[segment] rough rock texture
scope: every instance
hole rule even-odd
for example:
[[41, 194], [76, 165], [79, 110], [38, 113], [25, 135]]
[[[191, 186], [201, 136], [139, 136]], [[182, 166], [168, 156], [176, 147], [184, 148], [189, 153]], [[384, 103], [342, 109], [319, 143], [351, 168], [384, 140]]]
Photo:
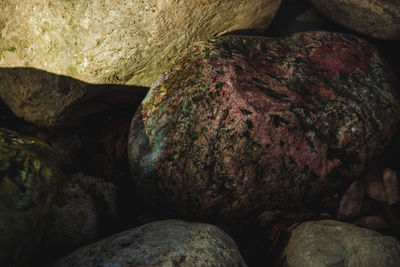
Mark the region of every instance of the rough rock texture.
[[203, 40], [208, 37], [242, 29], [267, 28], [279, 7], [281, 0], [186, 0], [182, 1], [162, 0], [150, 0], [146, 1], [136, 0], [127, 1], [117, 0], [76, 0], [72, 1], [56, 0], [2, 0], [0, 19], [0, 67], [31, 67], [62, 75], [70, 76], [91, 83], [113, 83], [148, 86], [176, 59], [183, 50], [194, 41]]
[[62, 267], [77, 266], [133, 266], [137, 267], [158, 266], [230, 266], [246, 266], [235, 243], [227, 234], [217, 227], [209, 224], [193, 223], [176, 220], [166, 220], [151, 223], [120, 233], [82, 248], [67, 256], [55, 262], [52, 266]]
[[400, 266], [400, 241], [393, 237], [387, 236], [383, 236], [375, 231], [342, 222], [329, 220], [306, 222], [297, 227], [293, 232], [284, 253], [286, 258], [286, 266], [291, 267], [300, 267], [305, 266], [309, 267], [318, 266], [363, 266], [367, 267], [384, 266]]
[[155, 202], [161, 209], [192, 217], [223, 217], [242, 216], [276, 208], [289, 208], [304, 199], [310, 199], [336, 181], [335, 177], [359, 175], [368, 162], [380, 154], [388, 143], [396, 126], [399, 116], [399, 103], [394, 90], [395, 84], [388, 68], [370, 44], [353, 36], [321, 32], [298, 33], [284, 39], [271, 39], [259, 37], [227, 36], [210, 40], [192, 48], [170, 72], [166, 72], [154, 85], [138, 109], [132, 122], [128, 148], [132, 172], [139, 191], [149, 203]]
[[22, 266], [28, 262], [42, 235], [45, 222], [51, 200], [58, 183], [61, 179], [56, 154], [49, 146], [39, 140], [24, 136], [12, 131], [0, 127], [0, 239], [0, 266], [7, 266], [12, 263], [16, 266]]
[[43, 126], [59, 126], [76, 124], [87, 115], [107, 109], [111, 105], [117, 103], [122, 103], [139, 104], [147, 92], [147, 88], [120, 85], [102, 84], [89, 84], [70, 77], [55, 74], [40, 70], [29, 68], [0, 68], [0, 97], [11, 109], [15, 115], [28, 121]]
[[108, 218], [117, 218], [117, 212], [116, 202], [117, 198], [117, 190], [116, 186], [101, 179], [88, 176], [78, 173], [68, 179], [68, 181], [54, 198], [54, 202], [49, 211], [49, 217], [47, 226], [44, 235], [41, 248], [44, 254], [42, 257], [46, 257], [58, 255], [64, 252], [70, 252], [82, 246], [98, 240], [101, 236], [99, 230], [100, 224]]
[[350, 219], [358, 216], [360, 213], [363, 203], [365, 193], [365, 189], [364, 184], [361, 180], [355, 180], [349, 187], [346, 191], [342, 198], [340, 202], [340, 206], [338, 212], [338, 217], [341, 219]]
[[400, 0], [311, 0], [314, 6], [322, 13], [335, 22], [357, 32], [377, 38], [384, 39], [400, 39]]

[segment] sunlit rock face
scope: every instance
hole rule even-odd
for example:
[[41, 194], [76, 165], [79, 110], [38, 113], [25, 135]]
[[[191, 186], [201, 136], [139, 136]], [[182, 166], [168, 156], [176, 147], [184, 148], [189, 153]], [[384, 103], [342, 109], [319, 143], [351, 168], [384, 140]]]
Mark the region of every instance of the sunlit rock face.
[[237, 36], [227, 36], [200, 43], [189, 51], [177, 65], [160, 77], [141, 104], [132, 121], [128, 146], [131, 168], [138, 190], [150, 205], [154, 204], [162, 210], [189, 217], [200, 218], [210, 217], [228, 219], [247, 216], [271, 208], [290, 208], [305, 199], [313, 199], [314, 193], [323, 191], [336, 181], [336, 176], [351, 177], [360, 174], [368, 163], [379, 155], [389, 143], [399, 118], [399, 101], [395, 94], [395, 83], [388, 67], [368, 42], [350, 35], [321, 32], [298, 33], [283, 39]]
[[83, 247], [50, 265], [60, 267], [75, 266], [80, 267], [97, 265], [106, 266], [135, 266], [139, 267], [154, 266], [204, 266], [208, 267], [217, 266], [230, 266], [247, 267], [233, 239], [219, 228], [210, 224], [194, 223], [177, 220], [165, 220], [154, 222], [120, 233], [87, 246]]
[[37, 247], [41, 238], [46, 221], [46, 217], [52, 197], [61, 178], [55, 152], [47, 145], [36, 139], [24, 136], [0, 127], [0, 240], [0, 266], [24, 266], [29, 263], [29, 259], [33, 252]]
[[244, 29], [264, 28], [268, 26], [278, 9], [282, 0], [190, 0], [178, 1], [166, 0], [132, 1], [112, 0], [78, 0], [72, 1], [56, 0], [7, 0], [2, 1], [0, 19], [0, 67], [32, 67], [58, 74], [70, 76], [88, 83], [113, 83], [148, 86], [178, 57], [183, 50], [194, 41], [203, 40], [207, 37]]
[[316, 8], [330, 19], [335, 22], [359, 33], [381, 39], [400, 39], [400, 0], [310, 0]]

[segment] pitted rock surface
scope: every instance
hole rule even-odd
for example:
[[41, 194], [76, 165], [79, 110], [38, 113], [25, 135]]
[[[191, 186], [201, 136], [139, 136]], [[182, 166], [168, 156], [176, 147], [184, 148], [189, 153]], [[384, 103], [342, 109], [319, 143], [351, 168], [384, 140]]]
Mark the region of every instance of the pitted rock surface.
[[290, 267], [307, 266], [311, 267], [318, 266], [364, 266], [368, 267], [381, 266], [387, 266], [394, 267], [400, 265], [400, 241], [393, 237], [389, 236], [384, 236], [372, 230], [366, 228], [362, 228], [351, 224], [330, 220], [325, 220], [321, 221], [306, 222], [294, 229], [284, 253], [286, 266]]
[[30, 67], [61, 75], [69, 76], [86, 82], [99, 84], [110, 83], [149, 86], [193, 41], [199, 41], [209, 37], [237, 30], [267, 28], [279, 7], [281, 0], [185, 0], [181, 1], [163, 0], [133, 0], [129, 1], [115, 0], [76, 0], [72, 1], [56, 0], [2, 0], [0, 19], [0, 67]]
[[203, 266], [207, 267], [218, 266], [232, 266], [243, 267], [247, 266], [244, 261], [233, 239], [220, 229], [213, 225], [198, 223], [193, 223], [177, 220], [166, 220], [151, 223], [123, 232], [84, 247], [57, 261], [50, 266], [64, 267], [75, 266], [133, 266], [137, 267], [158, 266]]
[[0, 266], [23, 266], [28, 263], [32, 254], [37, 247], [42, 236], [48, 211], [51, 203], [52, 198], [62, 177], [59, 170], [59, 165], [57, 161], [57, 156], [50, 146], [36, 139], [28, 137], [0, 127], [0, 240]]
[[165, 211], [194, 218], [219, 217], [229, 219], [276, 208], [286, 209], [305, 199], [313, 199], [314, 193], [323, 192], [335, 182], [336, 176], [351, 177], [359, 175], [368, 163], [380, 154], [391, 139], [399, 118], [399, 102], [395, 92], [396, 85], [388, 67], [369, 43], [354, 36], [322, 32], [298, 33], [284, 39], [272, 39], [260, 37], [227, 36], [200, 43], [191, 49], [174, 68], [162, 75], [149, 92], [134, 116], [131, 127], [128, 147], [131, 169], [139, 192], [148, 202]]
[[311, 0], [314, 6], [323, 14], [333, 21], [359, 33], [381, 39], [400, 39], [400, 0]]

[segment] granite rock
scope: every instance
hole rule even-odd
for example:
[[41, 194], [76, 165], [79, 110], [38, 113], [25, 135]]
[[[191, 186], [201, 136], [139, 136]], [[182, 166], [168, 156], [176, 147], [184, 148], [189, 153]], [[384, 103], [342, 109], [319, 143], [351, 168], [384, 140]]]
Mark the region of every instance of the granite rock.
[[267, 28], [278, 9], [282, 0], [186, 0], [182, 1], [162, 0], [134, 1], [112, 0], [76, 0], [72, 1], [56, 0], [7, 0], [2, 2], [0, 18], [0, 67], [30, 67], [72, 77], [88, 83], [112, 83], [148, 86], [171, 64], [188, 45], [195, 41], [237, 30], [248, 29]]
[[396, 84], [389, 68], [381, 59], [374, 47], [362, 39], [349, 35], [320, 32], [297, 33], [284, 39], [237, 36], [226, 36], [202, 42], [190, 49], [177, 65], [161, 76], [151, 89], [134, 116], [131, 126], [128, 150], [132, 174], [140, 195], [150, 204], [164, 211], [195, 218], [216, 217], [229, 219], [275, 209], [286, 209], [295, 206], [305, 199], [314, 200], [317, 195], [334, 186], [339, 177], [356, 177], [363, 171], [367, 163], [379, 156], [388, 144], [395, 130], [399, 117], [399, 102], [395, 90]]
[[64, 257], [50, 265], [59, 267], [80, 266], [133, 266], [137, 267], [154, 266], [210, 266], [232, 266], [243, 267], [247, 266], [244, 261], [233, 239], [220, 229], [213, 225], [198, 223], [194, 223], [177, 220], [165, 220], [146, 224], [130, 230], [120, 233], [84, 247]]
[[391, 266], [395, 267], [400, 265], [400, 241], [393, 237], [389, 236], [384, 236], [372, 230], [365, 228], [361, 228], [351, 224], [330, 220], [322, 220], [324, 221], [305, 222], [292, 231], [289, 242], [285, 249], [284, 254], [286, 266], [291, 267], [300, 267], [305, 266], [309, 267], [318, 266], [363, 266], [367, 267], [384, 266]]
[[311, 0], [314, 6], [322, 13], [335, 22], [343, 26], [362, 34], [381, 39], [400, 39], [400, 0]]
[[28, 263], [39, 243], [42, 237], [52, 199], [55, 194], [59, 184], [62, 180], [62, 176], [56, 154], [48, 145], [36, 139], [28, 137], [0, 127], [0, 240], [0, 266], [24, 266]]

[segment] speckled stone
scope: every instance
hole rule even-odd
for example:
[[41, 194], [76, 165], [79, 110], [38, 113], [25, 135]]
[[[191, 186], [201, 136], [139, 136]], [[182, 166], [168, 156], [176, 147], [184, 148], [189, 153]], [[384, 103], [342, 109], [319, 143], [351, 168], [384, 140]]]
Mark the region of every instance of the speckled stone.
[[59, 171], [59, 165], [57, 162], [57, 156], [51, 147], [40, 141], [0, 127], [0, 240], [0, 266], [23, 266], [28, 263], [42, 236], [43, 231], [51, 201], [58, 183], [62, 177]]
[[381, 39], [400, 39], [400, 0], [311, 0], [314, 6], [323, 14], [333, 21], [359, 33]]
[[399, 119], [399, 102], [395, 92], [395, 82], [390, 70], [368, 42], [350, 35], [321, 32], [298, 33], [283, 39], [237, 36], [227, 36], [200, 43], [192, 48], [175, 67], [161, 76], [151, 89], [134, 116], [131, 126], [128, 146], [131, 170], [139, 192], [149, 204], [176, 214], [197, 218], [214, 217], [229, 219], [273, 209], [286, 209], [331, 187], [330, 183], [335, 183], [338, 177], [351, 177], [359, 175], [368, 163], [379, 155], [390, 141]]
[[0, 25], [0, 67], [29, 67], [75, 78], [85, 82], [98, 84], [111, 83], [148, 86], [194, 41], [204, 40], [209, 37], [237, 30], [267, 28], [277, 11], [282, 0], [182, 0], [178, 1], [168, 0], [76, 0], [72, 1], [56, 0], [5, 0], [1, 2]]
[[285, 266], [293, 267], [352, 266], [361, 266], [369, 267], [382, 266], [395, 267], [400, 265], [400, 241], [393, 237], [389, 236], [384, 236], [372, 230], [343, 222], [330, 220], [322, 220], [324, 221], [305, 222], [292, 231], [289, 242], [285, 249], [284, 255], [285, 259]]
[[50, 265], [56, 267], [85, 266], [133, 266], [137, 267], [158, 266], [162, 267], [173, 266], [179, 267], [190, 266], [202, 266], [206, 267], [225, 266], [245, 267], [246, 265], [234, 241], [227, 234], [217, 227], [212, 225], [199, 223], [193, 223], [177, 220], [166, 220], [151, 223], [123, 232], [84, 247], [61, 259]]

